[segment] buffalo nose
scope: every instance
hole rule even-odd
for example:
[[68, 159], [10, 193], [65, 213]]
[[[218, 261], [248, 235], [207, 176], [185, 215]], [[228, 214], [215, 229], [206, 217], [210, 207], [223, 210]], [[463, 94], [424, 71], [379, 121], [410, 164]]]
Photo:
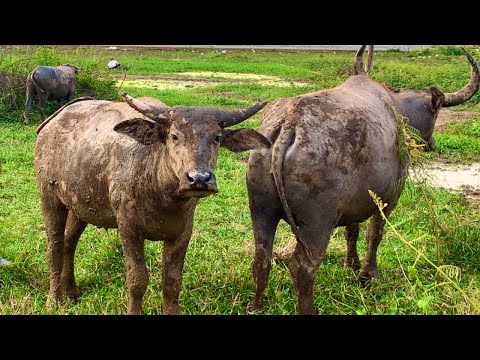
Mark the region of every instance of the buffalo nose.
[[190, 184], [204, 184], [210, 180], [211, 178], [211, 173], [207, 171], [192, 171], [185, 174]]

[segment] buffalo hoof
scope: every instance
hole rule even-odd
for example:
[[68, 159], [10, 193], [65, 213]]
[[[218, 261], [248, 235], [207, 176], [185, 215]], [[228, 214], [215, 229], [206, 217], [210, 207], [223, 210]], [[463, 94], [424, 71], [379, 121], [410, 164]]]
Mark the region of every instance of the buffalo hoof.
[[26, 116], [24, 112], [22, 115], [24, 119], [23, 123], [26, 124], [30, 123], [29, 122], [29, 117]]
[[[142, 311], [140, 310], [136, 310], [138, 311], [133, 311], [127, 312], [127, 315], [143, 315]], [[167, 315], [169, 314], [165, 314], [163, 315]]]
[[373, 278], [377, 278], [379, 277], [377, 268], [373, 269], [363, 268], [362, 270], [361, 268], [359, 275], [359, 279], [363, 286], [368, 287], [369, 287]]
[[[178, 307], [176, 308], [164, 308], [163, 313], [163, 315], [179, 315], [179, 311]], [[141, 310], [140, 313], [138, 314], [141, 314]]]
[[361, 266], [361, 264], [358, 258], [358, 257], [356, 258], [346, 258], [344, 261], [343, 266], [346, 268], [350, 268], [355, 271], [356, 271], [360, 270]]
[[261, 299], [259, 299], [255, 298], [251, 304], [247, 307], [247, 311], [250, 312], [257, 312], [261, 311], [263, 307], [263, 303]]
[[81, 295], [81, 292], [76, 287], [72, 287], [64, 290], [64, 292], [65, 296], [69, 299], [73, 301], [75, 301], [79, 299]]
[[317, 310], [313, 308], [309, 308], [309, 309], [300, 310], [299, 313], [299, 315], [319, 315], [319, 314], [318, 310]]

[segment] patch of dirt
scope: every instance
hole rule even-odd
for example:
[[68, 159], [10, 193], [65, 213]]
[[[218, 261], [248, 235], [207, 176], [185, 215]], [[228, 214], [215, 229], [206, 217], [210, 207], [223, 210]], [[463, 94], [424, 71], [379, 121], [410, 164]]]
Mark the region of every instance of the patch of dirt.
[[411, 169], [411, 173], [415, 175], [412, 178], [420, 181], [424, 179], [431, 184], [437, 187], [454, 190], [462, 193], [467, 203], [468, 204], [476, 208], [480, 209], [480, 163], [475, 163], [467, 165], [461, 164], [452, 164], [446, 161], [433, 161], [418, 173], [418, 170]]
[[469, 165], [459, 164], [448, 164], [442, 161], [440, 162], [433, 162], [426, 166], [426, 175], [431, 178], [435, 184], [441, 187], [453, 189], [458, 189], [463, 185], [468, 185], [476, 188], [480, 188], [480, 163], [474, 163]]
[[204, 71], [202, 72], [190, 72], [178, 73], [177, 75], [181, 76], [194, 77], [198, 77], [212, 79], [220, 79], [224, 81], [229, 80], [233, 80], [237, 81], [255, 82], [260, 85], [271, 86], [283, 87], [304, 86], [308, 85], [310, 83], [303, 81], [288, 81], [276, 76], [255, 74], [251, 73], [232, 73], [222, 72]]
[[461, 187], [461, 191], [464, 197], [466, 204], [480, 211], [480, 189], [469, 185], [462, 185]]
[[444, 129], [445, 124], [453, 122], [463, 122], [472, 119], [472, 118], [480, 116], [480, 112], [463, 110], [461, 111], [454, 111], [443, 107], [440, 111], [435, 124], [435, 129], [441, 131]]
[[274, 76], [245, 73], [230, 73], [222, 72], [204, 71], [202, 72], [185, 72], [159, 76], [141, 76], [133, 75], [124, 80], [120, 79], [116, 82], [119, 84], [123, 83], [125, 86], [136, 87], [143, 87], [163, 90], [164, 89], [180, 89], [198, 87], [214, 86], [223, 83], [234, 81], [238, 83], [255, 83], [260, 85], [269, 86], [284, 87], [305, 86], [309, 84], [308, 82], [296, 81], [287, 81], [278, 77]]
[[176, 89], [176, 90], [188, 88], [194, 88], [219, 85], [219, 81], [210, 81], [202, 79], [186, 79], [182, 80], [165, 78], [154, 79], [150, 78], [142, 78], [144, 79], [120, 80], [116, 83], [119, 85], [123, 82], [123, 86], [141, 88], [147, 88], [159, 90], [172, 89]]

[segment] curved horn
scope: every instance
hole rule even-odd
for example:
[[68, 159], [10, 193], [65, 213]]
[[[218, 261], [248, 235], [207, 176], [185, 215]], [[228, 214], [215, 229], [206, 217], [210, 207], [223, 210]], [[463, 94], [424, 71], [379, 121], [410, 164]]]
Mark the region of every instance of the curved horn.
[[255, 114], [259, 111], [265, 106], [267, 105], [267, 102], [259, 102], [250, 107], [233, 111], [227, 111], [219, 110], [220, 119], [218, 121], [219, 125], [223, 128], [235, 125], [247, 119]]
[[357, 52], [355, 57], [354, 66], [354, 74], [356, 75], [365, 74], [365, 70], [363, 69], [362, 62], [362, 57], [364, 52], [367, 45], [362, 45], [362, 46]]
[[368, 74], [371, 70], [373, 65], [374, 51], [374, 45], [368, 45], [368, 53], [367, 62], [364, 69], [365, 73]]
[[452, 93], [445, 93], [445, 99], [442, 106], [445, 107], [455, 106], [463, 103], [470, 99], [477, 91], [479, 89], [480, 81], [480, 70], [478, 64], [471, 54], [469, 54], [462, 46], [462, 49], [467, 57], [469, 62], [471, 66], [471, 75], [469, 83], [463, 88], [456, 92]]
[[117, 93], [123, 97], [129, 106], [143, 114], [145, 116], [157, 122], [162, 123], [169, 120], [163, 113], [167, 112], [169, 108], [160, 108], [152, 106], [146, 103], [132, 97], [127, 94], [122, 90]]

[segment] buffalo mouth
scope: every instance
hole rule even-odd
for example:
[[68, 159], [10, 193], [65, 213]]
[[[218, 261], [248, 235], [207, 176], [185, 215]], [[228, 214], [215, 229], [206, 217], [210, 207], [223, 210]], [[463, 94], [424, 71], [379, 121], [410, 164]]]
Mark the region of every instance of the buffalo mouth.
[[182, 188], [179, 189], [180, 194], [184, 197], [202, 198], [214, 193], [218, 193], [218, 188], [214, 185], [210, 185], [206, 186], [202, 185], [197, 185], [193, 186], [190, 186]]

